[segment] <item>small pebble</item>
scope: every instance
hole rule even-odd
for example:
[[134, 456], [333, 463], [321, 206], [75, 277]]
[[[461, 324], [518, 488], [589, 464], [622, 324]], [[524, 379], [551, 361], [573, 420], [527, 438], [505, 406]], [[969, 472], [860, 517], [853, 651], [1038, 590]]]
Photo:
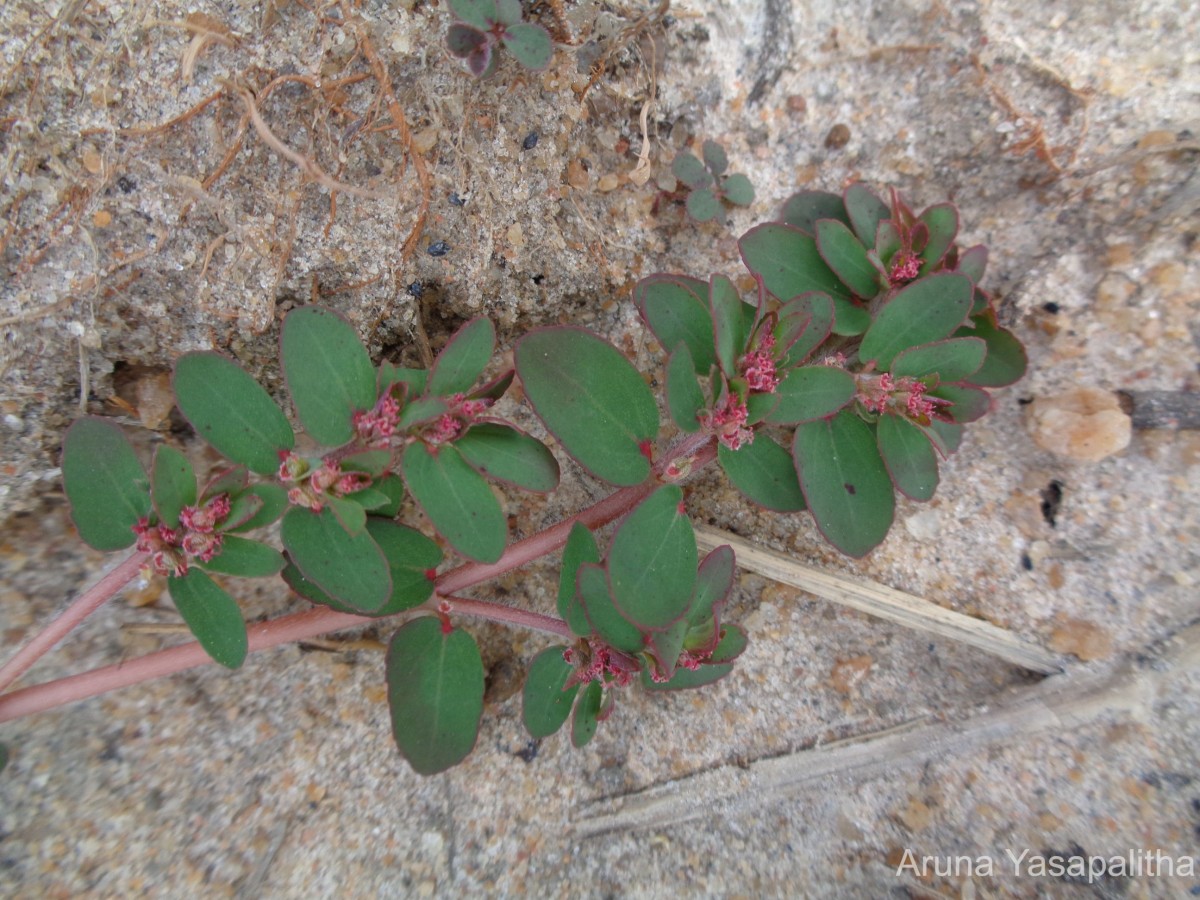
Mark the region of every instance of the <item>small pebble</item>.
[[444, 241], [438, 241], [438, 242], [431, 244], [427, 249], [428, 254], [433, 257], [441, 257], [447, 255], [450, 251], [450, 245]]
[[1116, 393], [1081, 386], [1054, 396], [1035, 399], [1029, 408], [1029, 425], [1034, 441], [1042, 448], [1058, 455], [1085, 462], [1097, 462], [1123, 450], [1131, 443], [1132, 427], [1130, 418], [1121, 408]]
[[460, 196], [457, 192], [451, 192], [448, 199], [452, 206], [461, 207], [466, 205], [466, 200]]
[[407, 286], [407, 293], [411, 296], [418, 299], [423, 295], [424, 289], [422, 283], [418, 281], [414, 281]]
[[824, 143], [826, 148], [831, 149], [840, 149], [846, 146], [850, 142], [851, 132], [848, 126], [839, 122], [831, 128], [826, 137]]
[[526, 135], [522, 143], [523, 150], [528, 151], [533, 149], [538, 145], [539, 135], [537, 131], [532, 131], [527, 135]]

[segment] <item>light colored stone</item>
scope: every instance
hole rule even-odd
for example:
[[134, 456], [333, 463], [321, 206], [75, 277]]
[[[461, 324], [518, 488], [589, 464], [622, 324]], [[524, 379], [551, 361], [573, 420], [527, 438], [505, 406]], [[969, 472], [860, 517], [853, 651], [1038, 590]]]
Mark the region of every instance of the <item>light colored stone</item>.
[[1130, 443], [1132, 432], [1131, 419], [1120, 407], [1117, 396], [1113, 393], [1092, 388], [1080, 387], [1057, 395], [1036, 399], [1029, 410], [1028, 423], [1034, 441], [1042, 448], [1058, 455], [1084, 462], [1096, 462], [1124, 450]]

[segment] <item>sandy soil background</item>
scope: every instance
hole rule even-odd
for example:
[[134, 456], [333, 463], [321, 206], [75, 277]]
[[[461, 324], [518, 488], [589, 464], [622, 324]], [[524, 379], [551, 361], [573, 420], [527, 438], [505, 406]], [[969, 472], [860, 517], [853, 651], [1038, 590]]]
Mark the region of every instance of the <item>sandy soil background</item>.
[[[206, 668], [2, 727], [13, 758], [0, 780], [0, 891], [9, 896], [410, 896], [496, 894], [655, 896], [682, 889], [717, 896], [1182, 896], [1200, 891], [1200, 878], [1104, 877], [1091, 884], [1018, 874], [1005, 851], [1113, 856], [1154, 849], [1178, 858], [1200, 845], [1200, 678], [1195, 651], [1200, 569], [1200, 437], [1137, 412], [1142, 391], [1166, 391], [1186, 407], [1198, 385], [1200, 12], [1170, 0], [1119, 2], [724, 0], [652, 5], [584, 0], [525, 4], [561, 41], [549, 70], [530, 74], [507, 61], [491, 82], [475, 83], [443, 49], [446, 6], [428, 2], [6, 2], [0, 13], [0, 522], [0, 635], [13, 648], [107, 563], [73, 537], [56, 469], [63, 430], [80, 411], [117, 417], [143, 450], [165, 440], [211, 462], [171, 409], [164, 378], [180, 352], [216, 347], [278, 391], [277, 322], [293, 304], [321, 301], [348, 315], [378, 358], [418, 364], [422, 330], [435, 350], [464, 319], [485, 312], [497, 322], [503, 347], [534, 325], [571, 320], [600, 331], [649, 368], [660, 359], [628, 300], [633, 283], [651, 271], [740, 274], [735, 238], [799, 188], [900, 187], [918, 206], [950, 198], [960, 206], [964, 242], [991, 246], [988, 286], [1030, 351], [1030, 376], [996, 395], [996, 412], [970, 430], [930, 505], [902, 504], [886, 544], [857, 564], [822, 546], [809, 519], [752, 510], [714, 473], [688, 489], [696, 518], [819, 567], [881, 582], [1001, 626], [1062, 656], [1066, 671], [1049, 685], [1082, 686], [1084, 702], [1062, 705], [1032, 675], [978, 651], [872, 619], [748, 573], [739, 580], [733, 611], [753, 640], [733, 676], [705, 692], [662, 698], [631, 693], [582, 753], [561, 736], [533, 745], [520, 726], [519, 680], [542, 638], [479, 627], [490, 684], [479, 748], [463, 766], [433, 779], [415, 777], [390, 744], [377, 634], [334, 649], [288, 648], [256, 655], [236, 674]], [[41, 681], [177, 642], [171, 601], [153, 582], [108, 606], [29, 676]], [[674, 152], [705, 137], [721, 141], [759, 195], [725, 227], [692, 224], [669, 195]], [[508, 498], [515, 534], [532, 533], [604, 492], [568, 463], [562, 489], [542, 504]], [[556, 569], [551, 561], [498, 583], [488, 594], [550, 610]], [[995, 859], [994, 875], [896, 875], [903, 853]], [[1115, 410], [1078, 425], [1032, 415], [1083, 387], [1110, 398]], [[238, 594], [251, 618], [301, 608], [283, 590], [248, 583]], [[392, 128], [362, 40], [370, 40], [409, 129]], [[673, 803], [650, 822], [600, 819], [658, 791]], [[920, 747], [856, 740], [892, 728], [946, 728]], [[1042, 711], [997, 724], [985, 717], [1033, 695]], [[761, 766], [777, 759], [793, 774], [775, 783]]]

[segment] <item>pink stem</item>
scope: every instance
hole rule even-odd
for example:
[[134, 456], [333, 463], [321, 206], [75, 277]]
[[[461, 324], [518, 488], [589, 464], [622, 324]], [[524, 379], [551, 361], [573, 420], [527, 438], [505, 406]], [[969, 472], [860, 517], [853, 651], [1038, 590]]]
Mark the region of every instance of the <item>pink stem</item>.
[[449, 606], [448, 613], [474, 616], [495, 622], [531, 629], [561, 637], [568, 640], [573, 640], [574, 636], [565, 622], [558, 618], [495, 603], [456, 596], [442, 598]]
[[[0, 723], [211, 662], [196, 641], [118, 664], [0, 695]], [[445, 572], [436, 581], [438, 593], [449, 594], [492, 578], [560, 549], [565, 544], [571, 528], [576, 520], [595, 530], [626, 513], [659, 485], [656, 477], [641, 484], [617, 491], [573, 517], [509, 546], [496, 564], [467, 563]], [[371, 623], [379, 620], [337, 612], [321, 607], [248, 626], [250, 652]], [[654, 467], [656, 476], [675, 458], [691, 456], [693, 473], [716, 458], [716, 447], [710, 436], [701, 434], [687, 437], [666, 452]]]
[[114, 596], [135, 577], [150, 554], [143, 552], [135, 552], [119, 563], [84, 592], [64, 611], [24, 646], [6, 663], [0, 669], [0, 690], [4, 690], [15, 681], [44, 655], [92, 613]]

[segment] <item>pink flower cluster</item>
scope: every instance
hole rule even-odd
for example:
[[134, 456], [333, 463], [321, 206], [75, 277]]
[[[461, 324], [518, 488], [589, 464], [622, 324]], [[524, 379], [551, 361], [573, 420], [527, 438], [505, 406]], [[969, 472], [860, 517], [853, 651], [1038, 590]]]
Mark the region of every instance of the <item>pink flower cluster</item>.
[[918, 277], [922, 262], [921, 258], [908, 250], [900, 250], [893, 258], [891, 267], [888, 274], [889, 284], [893, 287], [909, 282]]
[[740, 362], [740, 368], [750, 389], [756, 392], [773, 393], [779, 384], [773, 352], [775, 341], [774, 336], [768, 332], [761, 341], [757, 350], [745, 355]]
[[440, 444], [455, 440], [461, 433], [494, 403], [491, 399], [468, 400], [461, 392], [450, 397], [448, 410], [436, 420], [431, 430], [426, 433], [425, 438], [431, 444]]
[[919, 380], [908, 376], [896, 378], [886, 372], [876, 376], [859, 376], [857, 398], [868, 411], [875, 413], [889, 412], [902, 414], [921, 424], [927, 424], [937, 415], [940, 406], [949, 405], [950, 401], [927, 395], [927, 385]]
[[220, 494], [202, 507], [186, 505], [180, 513], [180, 528], [173, 529], [161, 524], [150, 525], [148, 517], [143, 517], [132, 527], [137, 539], [137, 550], [151, 554], [150, 567], [158, 574], [179, 577], [186, 575], [190, 560], [210, 561], [221, 549], [224, 537], [215, 531], [216, 527], [230, 512], [231, 502], [227, 494]]
[[281, 481], [296, 483], [288, 492], [288, 500], [293, 505], [302, 506], [317, 512], [322, 510], [329, 496], [341, 497], [369, 487], [372, 483], [372, 477], [365, 473], [352, 471], [344, 472], [338, 463], [327, 461], [315, 469], [311, 468], [307, 460], [290, 451], [281, 451], [281, 464], [277, 474]]
[[632, 680], [638, 669], [637, 662], [625, 654], [610, 647], [598, 638], [589, 637], [585, 646], [577, 644], [575, 648], [566, 648], [563, 652], [563, 659], [569, 665], [575, 666], [575, 671], [568, 679], [564, 689], [576, 684], [586, 684], [592, 681], [610, 682], [622, 687], [627, 686]]
[[369, 447], [386, 447], [397, 428], [400, 414], [400, 402], [389, 393], [380, 398], [372, 410], [355, 412], [351, 420], [357, 436]]
[[698, 418], [702, 426], [716, 435], [721, 444], [731, 450], [737, 451], [742, 445], [753, 442], [754, 432], [746, 424], [748, 417], [748, 407], [735, 393], [728, 393], [715, 411], [701, 413]]

